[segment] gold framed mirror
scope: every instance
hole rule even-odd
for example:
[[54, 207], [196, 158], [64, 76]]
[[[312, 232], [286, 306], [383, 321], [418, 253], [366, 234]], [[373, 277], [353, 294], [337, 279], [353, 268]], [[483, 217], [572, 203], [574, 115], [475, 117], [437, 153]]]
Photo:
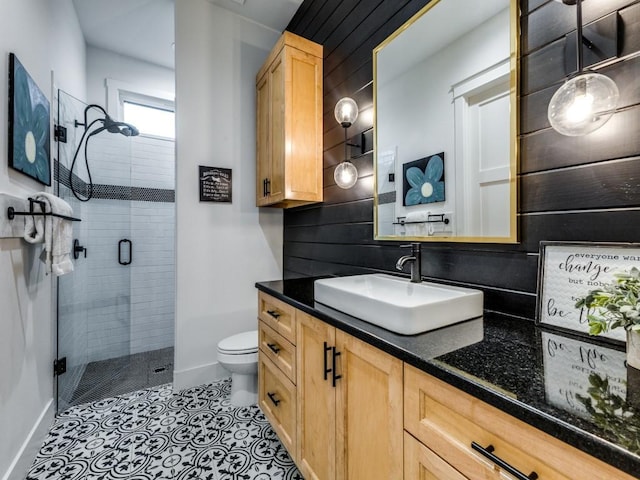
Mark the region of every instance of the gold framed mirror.
[[506, 243], [517, 243], [518, 93], [519, 11], [517, 0], [433, 0], [373, 50], [375, 120], [374, 125], [374, 206], [375, 240]]

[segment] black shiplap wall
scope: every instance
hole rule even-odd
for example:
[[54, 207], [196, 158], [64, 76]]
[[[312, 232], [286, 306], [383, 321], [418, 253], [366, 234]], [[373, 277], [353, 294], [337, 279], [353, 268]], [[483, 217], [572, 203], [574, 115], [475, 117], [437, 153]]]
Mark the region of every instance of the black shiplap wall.
[[[423, 276], [478, 287], [485, 291], [485, 304], [488, 309], [530, 318], [534, 317], [539, 240], [639, 242], [640, 235], [640, 56], [632, 57], [640, 48], [640, 0], [591, 0], [583, 4], [584, 22], [588, 23], [618, 10], [621, 20], [620, 58], [601, 69], [618, 83], [621, 93], [620, 109], [602, 129], [588, 136], [576, 138], [565, 137], [550, 129], [546, 116], [547, 105], [553, 93], [565, 80], [564, 36], [575, 29], [575, 9], [552, 0], [520, 0], [521, 11], [520, 186], [519, 214], [520, 245], [433, 243], [423, 243]], [[430, 0], [305, 0], [288, 26], [288, 30], [324, 45], [324, 203], [285, 211], [284, 220], [284, 278], [393, 270], [400, 253], [399, 243], [373, 241], [373, 153], [369, 152], [355, 159], [360, 177], [354, 189], [342, 190], [333, 183], [333, 170], [343, 157], [343, 130], [333, 119], [333, 108], [339, 97], [350, 96], [358, 102], [361, 116], [349, 131], [350, 137], [372, 130], [371, 115], [365, 114], [373, 108], [372, 71], [372, 50]]]

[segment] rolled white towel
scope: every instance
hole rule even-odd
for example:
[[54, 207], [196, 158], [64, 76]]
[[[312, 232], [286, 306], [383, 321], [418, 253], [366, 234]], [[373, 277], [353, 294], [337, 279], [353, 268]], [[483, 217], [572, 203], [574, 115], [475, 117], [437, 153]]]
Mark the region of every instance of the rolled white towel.
[[429, 219], [430, 211], [426, 210], [415, 210], [407, 213], [405, 220], [408, 223], [425, 222]]

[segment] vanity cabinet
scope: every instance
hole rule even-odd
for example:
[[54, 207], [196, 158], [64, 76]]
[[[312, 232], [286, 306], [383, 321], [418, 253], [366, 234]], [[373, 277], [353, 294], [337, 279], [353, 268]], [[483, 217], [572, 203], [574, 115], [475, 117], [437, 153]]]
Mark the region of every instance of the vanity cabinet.
[[402, 362], [395, 358], [263, 292], [259, 292], [258, 308], [259, 314], [259, 406], [307, 480], [357, 479], [366, 478], [397, 480], [403, 477], [403, 455]]
[[256, 205], [287, 208], [322, 201], [323, 195], [322, 138], [322, 76], [323, 54], [322, 46], [289, 32], [284, 32], [258, 73], [256, 79], [257, 121], [257, 148]]
[[402, 362], [395, 358], [305, 313], [297, 311], [297, 346], [298, 430], [297, 465], [306, 480], [357, 479], [368, 478], [396, 480], [403, 476], [402, 388]]
[[[424, 479], [423, 472], [430, 472], [425, 478], [468, 479], [506, 479], [506, 470], [478, 450], [483, 449], [528, 476], [534, 471], [539, 479], [568, 480], [572, 479], [631, 480], [632, 477], [489, 405], [405, 363], [404, 382], [404, 425], [408, 436], [405, 445], [405, 480]], [[450, 467], [447, 474], [436, 473], [448, 468], [442, 461]]]
[[[325, 317], [326, 313], [317, 313], [324, 321], [314, 316], [308, 279], [289, 282], [290, 296], [283, 293], [285, 282], [275, 282], [259, 292], [260, 368], [260, 406], [306, 480], [329, 480], [337, 479], [450, 480], [504, 480], [508, 478], [533, 478], [532, 472], [541, 480], [597, 479], [602, 480], [632, 480], [637, 477], [615, 468], [615, 464], [632, 471], [613, 457], [609, 464], [593, 456], [592, 446], [582, 440], [595, 441], [598, 448], [608, 446], [595, 430], [587, 431], [589, 436], [572, 437], [572, 427], [560, 416], [555, 417], [536, 407], [538, 395], [525, 390], [500, 391], [490, 384], [480, 388], [483, 377], [472, 377], [474, 370], [459, 369], [460, 389], [436, 377], [450, 374], [458, 366], [445, 360], [426, 361], [422, 355], [434, 339], [422, 344], [417, 337], [416, 347], [408, 348], [405, 342], [394, 343], [397, 336], [368, 333], [366, 325], [339, 317]], [[557, 438], [474, 396], [475, 388], [505, 405], [505, 410], [546, 417], [550, 428], [557, 429]], [[487, 334], [504, 342], [512, 327], [496, 325], [496, 319], [485, 319]], [[361, 328], [365, 338], [387, 342], [388, 353], [340, 330], [342, 323], [345, 329]], [[409, 363], [423, 358], [433, 375], [400, 360], [392, 353], [407, 356]], [[516, 345], [512, 344], [504, 359], [492, 358], [492, 368], [498, 365], [508, 368]], [[470, 348], [464, 362], [485, 360], [482, 349], [474, 354]], [[584, 445], [585, 452], [560, 440], [568, 438], [575, 445]], [[510, 468], [522, 473], [519, 477], [509, 473]], [[616, 435], [633, 429], [611, 431]], [[307, 305], [301, 311], [292, 305]], [[602, 454], [610, 456], [614, 450], [607, 450]]]

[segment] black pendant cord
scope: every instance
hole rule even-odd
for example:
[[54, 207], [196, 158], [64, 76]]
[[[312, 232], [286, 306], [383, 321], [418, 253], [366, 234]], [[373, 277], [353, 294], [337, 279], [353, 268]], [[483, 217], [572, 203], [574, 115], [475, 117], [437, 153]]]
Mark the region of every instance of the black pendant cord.
[[577, 51], [576, 49], [577, 57], [577, 62], [578, 74], [582, 73], [584, 67], [583, 48], [583, 37], [582, 14], [582, 0], [576, 0], [576, 12], [577, 22], [576, 41]]

